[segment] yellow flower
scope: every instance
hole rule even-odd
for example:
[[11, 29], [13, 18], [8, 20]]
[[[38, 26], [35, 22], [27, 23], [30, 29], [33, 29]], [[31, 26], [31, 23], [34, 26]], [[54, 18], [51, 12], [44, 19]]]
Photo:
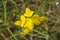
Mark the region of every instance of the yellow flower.
[[24, 28], [29, 28], [27, 29], [31, 30], [35, 27], [34, 26], [33, 22], [31, 18], [27, 18], [26, 25], [25, 23]]
[[28, 8], [26, 8], [25, 12], [27, 12], [23, 14], [25, 15], [23, 16], [30, 17], [33, 15], [34, 11], [32, 11]]
[[33, 30], [34, 26], [34, 24], [37, 25], [42, 24], [40, 23], [46, 20], [46, 17], [45, 16], [41, 16], [41, 18], [38, 14], [34, 14], [33, 16], [34, 11], [32, 11], [28, 8], [27, 7], [25, 11], [26, 13], [20, 16], [20, 20], [15, 22], [14, 24], [22, 27], [23, 29], [24, 27], [23, 34], [26, 35], [32, 30]]
[[21, 20], [21, 27], [23, 27], [25, 25], [26, 19], [22, 14], [20, 18]]
[[[14, 24], [23, 27], [26, 21], [26, 18], [22, 14], [19, 21], [17, 21]], [[20, 21], [21, 20], [21, 21]]]
[[46, 19], [46, 17], [45, 16], [41, 16], [39, 19], [41, 23], [45, 21]]
[[34, 14], [32, 18], [33, 22], [35, 25], [39, 25], [40, 24], [39, 17], [40, 19], [39, 15], [35, 14]]
[[31, 31], [27, 28], [23, 30], [23, 34], [26, 35]]
[[17, 21], [13, 23], [16, 25], [21, 26], [21, 21]]

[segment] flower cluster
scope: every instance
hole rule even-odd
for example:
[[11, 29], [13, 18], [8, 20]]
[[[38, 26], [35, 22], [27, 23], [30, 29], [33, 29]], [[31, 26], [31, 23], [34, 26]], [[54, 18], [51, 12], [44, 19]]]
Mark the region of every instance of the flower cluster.
[[24, 28], [23, 33], [25, 35], [27, 35], [34, 27], [34, 25], [40, 25], [44, 20], [45, 22], [46, 18], [45, 16], [41, 16], [41, 17], [37, 14], [33, 13], [35, 12], [33, 11], [28, 8], [27, 7], [24, 14], [20, 16], [20, 20], [16, 21], [14, 24], [23, 28]]

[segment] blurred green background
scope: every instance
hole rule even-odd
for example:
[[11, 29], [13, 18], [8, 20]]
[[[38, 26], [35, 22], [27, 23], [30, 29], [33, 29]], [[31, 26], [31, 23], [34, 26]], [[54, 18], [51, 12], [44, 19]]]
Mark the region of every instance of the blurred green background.
[[[60, 0], [0, 0], [0, 40], [60, 40]], [[30, 9], [35, 11], [35, 13], [38, 13], [41, 17], [43, 15], [47, 17], [47, 21], [46, 21], [39, 26], [35, 26], [35, 27], [32, 31], [32, 32], [25, 36], [20, 33], [22, 33], [21, 28], [16, 26], [15, 24], [14, 26], [14, 22], [17, 20], [19, 20], [20, 15], [22, 15], [25, 11], [26, 6], [27, 7], [31, 8]]]

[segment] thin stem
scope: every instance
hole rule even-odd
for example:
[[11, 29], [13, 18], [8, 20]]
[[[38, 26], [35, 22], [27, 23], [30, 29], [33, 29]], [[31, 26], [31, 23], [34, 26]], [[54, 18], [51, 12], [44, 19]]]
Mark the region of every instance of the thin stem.
[[9, 40], [9, 38], [5, 37], [5, 36], [2, 32], [1, 35], [4, 39], [5, 40]]
[[32, 30], [35, 32], [38, 32], [36, 33], [43, 35], [41, 36], [46, 36], [46, 34], [44, 34], [36, 30]]
[[24, 39], [27, 40], [29, 40], [25, 37], [24, 35]]
[[38, 36], [38, 34], [28, 34], [32, 36], [32, 37], [35, 36], [36, 36], [40, 38], [47, 38], [43, 36]]
[[[46, 34], [46, 40], [48, 40], [49, 36], [47, 31]], [[48, 26], [46, 24], [46, 29], [48, 32]]]
[[12, 37], [16, 40], [17, 40], [17, 39], [12, 32], [11, 32], [9, 28], [7, 28]]
[[4, 9], [4, 19], [6, 21], [4, 21], [6, 25], [7, 21], [7, 16], [6, 5], [7, 1], [3, 1]]
[[30, 35], [30, 40], [33, 40], [32, 35]]

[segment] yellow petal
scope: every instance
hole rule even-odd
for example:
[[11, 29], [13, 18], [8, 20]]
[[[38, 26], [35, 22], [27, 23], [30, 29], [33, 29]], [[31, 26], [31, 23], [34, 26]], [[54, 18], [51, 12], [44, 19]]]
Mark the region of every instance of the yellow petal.
[[39, 19], [41, 23], [42, 22], [46, 20], [46, 17], [45, 16], [41, 16]]
[[26, 35], [30, 32], [30, 30], [26, 28], [25, 30], [24, 28], [23, 34]]
[[27, 12], [25, 13], [28, 13], [32, 11], [27, 7], [25, 11]]
[[34, 25], [31, 18], [27, 18], [27, 21], [25, 25], [24, 24], [24, 28], [29, 28], [27, 29], [32, 30], [34, 27]]
[[16, 21], [14, 24], [18, 26], [21, 26], [21, 21]]
[[[31, 30], [34, 28], [34, 25], [32, 19], [29, 18], [27, 23], [28, 23], [28, 28]], [[29, 22], [29, 23], [28, 23]]]
[[26, 8], [26, 14], [25, 12], [24, 16], [29, 17], [31, 17], [33, 15], [34, 11], [32, 11], [28, 8]]
[[21, 19], [20, 17], [22, 24], [21, 22], [21, 27], [23, 27], [26, 21], [26, 18], [22, 15], [21, 14]]
[[38, 14], [34, 14], [34, 16], [32, 18], [33, 22], [35, 25], [39, 25], [40, 23], [39, 19], [39, 15]]
[[23, 15], [21, 15], [20, 18], [21, 22], [22, 21], [26, 20], [25, 16]]

